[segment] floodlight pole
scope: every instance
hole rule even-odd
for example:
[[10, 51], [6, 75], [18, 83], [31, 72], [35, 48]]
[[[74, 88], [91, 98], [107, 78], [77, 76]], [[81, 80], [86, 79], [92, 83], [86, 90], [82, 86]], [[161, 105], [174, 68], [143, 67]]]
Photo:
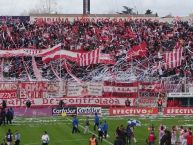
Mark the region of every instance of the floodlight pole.
[[90, 0], [83, 0], [83, 15], [91, 14], [90, 13]]

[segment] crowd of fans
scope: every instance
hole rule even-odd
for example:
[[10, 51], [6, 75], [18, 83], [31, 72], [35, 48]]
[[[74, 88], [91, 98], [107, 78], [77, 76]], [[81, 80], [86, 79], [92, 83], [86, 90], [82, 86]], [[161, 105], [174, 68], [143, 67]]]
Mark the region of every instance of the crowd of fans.
[[[46, 49], [54, 46], [60, 43], [63, 43], [63, 49], [68, 50], [86, 52], [98, 48], [102, 48], [102, 53], [109, 53], [116, 60], [118, 60], [126, 55], [126, 52], [134, 46], [139, 44], [144, 40], [147, 44], [148, 54], [146, 59], [142, 63], [142, 58], [138, 58], [138, 61], [141, 61], [143, 66], [152, 66], [160, 60], [156, 57], [159, 51], [161, 53], [182, 47], [184, 49], [183, 54], [184, 58], [181, 66], [176, 68], [168, 69], [162, 68], [163, 73], [160, 74], [159, 71], [152, 73], [152, 76], [166, 77], [171, 76], [176, 74], [181, 77], [192, 77], [193, 73], [191, 53], [193, 50], [193, 26], [191, 23], [178, 20], [174, 20], [173, 23], [162, 22], [150, 20], [140, 19], [131, 20], [127, 21], [102, 20], [90, 21], [84, 21], [80, 20], [68, 21], [52, 22], [48, 23], [41, 21], [32, 22], [28, 20], [20, 21], [1, 21], [0, 26], [0, 50], [8, 50], [21, 48], [42, 49]], [[25, 61], [28, 61], [27, 65], [29, 70], [27, 70], [32, 77], [34, 76], [33, 71], [30, 66], [31, 64], [31, 58], [18, 58], [1, 58], [1, 62], [4, 61], [4, 73], [5, 77], [14, 77], [16, 78], [26, 76]], [[44, 77], [50, 75], [54, 76], [50, 66], [45, 64], [38, 58], [35, 58]], [[85, 75], [87, 70], [88, 71], [99, 66], [95, 65], [88, 69], [73, 67], [72, 72], [79, 72], [78, 77]], [[61, 76], [65, 75], [66, 71], [61, 69], [57, 69], [61, 72]], [[48, 79], [54, 79], [52, 77], [48, 77]], [[7, 64], [7, 71], [5, 68]]]

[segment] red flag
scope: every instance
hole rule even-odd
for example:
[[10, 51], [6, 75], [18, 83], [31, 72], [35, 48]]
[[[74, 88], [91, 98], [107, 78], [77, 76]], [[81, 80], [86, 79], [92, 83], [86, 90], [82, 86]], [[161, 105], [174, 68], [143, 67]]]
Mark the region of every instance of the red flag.
[[128, 50], [127, 54], [130, 60], [131, 59], [139, 57], [143, 57], [147, 55], [147, 46], [146, 42], [143, 42], [138, 45], [134, 46], [129, 50]]

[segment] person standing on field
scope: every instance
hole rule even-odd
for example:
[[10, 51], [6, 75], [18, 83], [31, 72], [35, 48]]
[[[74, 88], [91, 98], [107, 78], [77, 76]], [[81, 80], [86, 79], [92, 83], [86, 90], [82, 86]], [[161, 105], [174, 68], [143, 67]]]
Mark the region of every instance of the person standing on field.
[[76, 116], [73, 118], [72, 125], [72, 134], [75, 133], [80, 133], [80, 130], [78, 128], [79, 122], [77, 117]]
[[6, 136], [7, 145], [11, 145], [13, 138], [13, 136], [10, 129], [8, 129], [8, 133], [7, 131], [5, 138]]
[[98, 128], [100, 123], [100, 119], [97, 113], [95, 113], [94, 124], [94, 131], [96, 131], [96, 126]]
[[103, 125], [103, 129], [104, 137], [106, 140], [108, 133], [108, 125], [106, 121], [106, 119]]
[[50, 139], [48, 133], [47, 135], [47, 131], [45, 131], [41, 138], [42, 144], [43, 145], [48, 145]]
[[85, 121], [84, 134], [88, 133], [89, 132], [89, 128], [90, 122], [89, 121], [89, 117], [87, 117]]
[[96, 139], [95, 135], [91, 135], [93, 136], [89, 139], [89, 145], [98, 145], [97, 139]]
[[154, 132], [153, 131], [151, 132], [150, 133], [148, 137], [148, 145], [155, 145], [155, 142], [156, 138]]
[[21, 136], [19, 132], [16, 130], [15, 135], [15, 145], [19, 145], [20, 144], [20, 140]]
[[192, 132], [188, 132], [190, 133], [186, 136], [187, 141], [187, 145], [193, 145], [193, 139]]

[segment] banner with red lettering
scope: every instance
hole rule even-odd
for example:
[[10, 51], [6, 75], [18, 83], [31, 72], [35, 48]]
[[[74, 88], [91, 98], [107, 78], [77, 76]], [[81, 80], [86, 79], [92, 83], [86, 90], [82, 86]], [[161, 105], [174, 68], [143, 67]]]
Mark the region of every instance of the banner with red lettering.
[[0, 82], [0, 99], [8, 99], [17, 98], [17, 90], [18, 88], [17, 83], [13, 82], [8, 83], [10, 82]]
[[47, 86], [48, 85], [44, 82], [22, 82], [18, 84], [19, 86], [19, 90], [20, 92], [19, 91], [20, 98], [46, 98]]
[[166, 107], [168, 108], [164, 108], [164, 115], [193, 115], [193, 107]]
[[22, 82], [18, 83], [19, 87], [18, 92], [19, 90], [19, 97], [22, 98], [47, 98], [58, 97], [62, 97], [66, 96], [66, 85], [65, 81], [58, 82], [50, 81], [48, 82]]
[[[115, 98], [93, 97], [80, 97], [82, 98], [76, 97], [66, 97], [64, 98], [34, 98], [30, 99], [30, 100], [32, 104], [31, 106], [56, 106], [58, 105], [60, 100], [63, 100], [66, 106], [99, 106], [103, 107], [120, 106], [125, 106], [125, 100], [126, 102], [127, 98]], [[10, 107], [15, 107], [26, 106], [26, 101], [29, 99], [7, 99], [7, 106]], [[131, 105], [132, 107], [135, 100], [134, 98], [130, 98]], [[2, 100], [0, 100], [0, 105], [2, 105]]]
[[127, 116], [134, 115], [157, 115], [158, 113], [158, 109], [156, 108], [147, 108], [149, 107], [145, 108], [132, 107], [126, 108], [127, 107], [123, 108], [110, 108], [109, 110], [109, 114], [112, 116], [125, 116], [129, 115]]

